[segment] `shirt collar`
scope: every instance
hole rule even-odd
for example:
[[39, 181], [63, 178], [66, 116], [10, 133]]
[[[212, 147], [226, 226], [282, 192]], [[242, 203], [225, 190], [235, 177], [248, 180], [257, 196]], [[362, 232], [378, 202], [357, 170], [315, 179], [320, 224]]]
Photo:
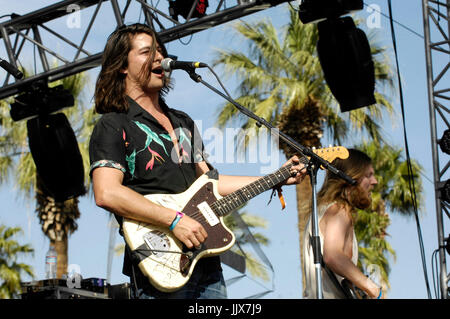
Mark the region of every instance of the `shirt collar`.
[[127, 113], [128, 117], [133, 118], [139, 117], [143, 115], [144, 112], [147, 113], [137, 102], [127, 95], [128, 96], [126, 96], [129, 108]]
[[[160, 125], [158, 121], [149, 113], [144, 109], [133, 99], [127, 95], [127, 99], [129, 106], [128, 112], [127, 113], [128, 117], [132, 120], [141, 117], [143, 117], [155, 123], [156, 124]], [[179, 120], [173, 113], [172, 109], [168, 107], [166, 103], [164, 101], [160, 101], [163, 102], [160, 104], [168, 116], [171, 121], [174, 128], [182, 126], [180, 121]]]

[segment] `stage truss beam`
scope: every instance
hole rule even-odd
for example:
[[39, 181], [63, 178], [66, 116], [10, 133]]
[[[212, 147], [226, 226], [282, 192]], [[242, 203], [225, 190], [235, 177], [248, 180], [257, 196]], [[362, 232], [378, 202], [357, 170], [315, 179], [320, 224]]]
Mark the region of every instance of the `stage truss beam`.
[[[439, 1], [431, 0], [422, 0], [423, 12], [425, 48], [427, 79], [428, 96], [430, 120], [432, 154], [436, 209], [438, 246], [439, 250], [439, 281], [440, 298], [445, 299], [449, 299], [449, 275], [447, 272], [445, 242], [445, 235], [449, 234], [444, 232], [444, 220], [445, 216], [450, 217], [447, 213], [450, 203], [446, 202], [442, 199], [442, 188], [449, 177], [449, 170], [450, 164], [449, 155], [440, 152], [439, 141], [445, 130], [450, 128], [448, 117], [450, 109], [450, 78], [449, 74], [450, 64], [450, 44], [449, 40], [450, 30], [450, 0], [443, 0]], [[439, 155], [443, 155], [442, 159]]]
[[[30, 50], [23, 49], [27, 45], [31, 45], [37, 71], [33, 75], [21, 80], [16, 80], [10, 75], [6, 76], [5, 81], [0, 89], [0, 100], [15, 95], [24, 90], [34, 82], [40, 80], [51, 82], [81, 72], [100, 66], [103, 47], [98, 49], [90, 39], [104, 32], [104, 40], [116, 28], [126, 23], [141, 21], [153, 27], [158, 33], [164, 43], [176, 40], [244, 16], [287, 2], [286, 0], [247, 0], [229, 1], [219, 0], [215, 1], [210, 0], [205, 16], [198, 18], [191, 18], [193, 9], [181, 23], [171, 16], [169, 10], [169, 1], [159, 1], [154, 6], [152, 0], [65, 0], [22, 16], [12, 14], [11, 19], [0, 24], [0, 39], [3, 43], [5, 52], [10, 63], [16, 67], [28, 66], [30, 59]], [[52, 25], [56, 20], [65, 19], [66, 27], [59, 30]], [[72, 29], [76, 29], [79, 36], [78, 43], [70, 37]], [[67, 49], [61, 50], [55, 48], [55, 41], [62, 43]], [[110, 18], [105, 24], [105, 16]], [[198, 0], [193, 2], [193, 6], [197, 5]], [[51, 63], [50, 58], [57, 62]], [[83, 17], [83, 23], [79, 22]], [[232, 6], [227, 8], [227, 4]]]

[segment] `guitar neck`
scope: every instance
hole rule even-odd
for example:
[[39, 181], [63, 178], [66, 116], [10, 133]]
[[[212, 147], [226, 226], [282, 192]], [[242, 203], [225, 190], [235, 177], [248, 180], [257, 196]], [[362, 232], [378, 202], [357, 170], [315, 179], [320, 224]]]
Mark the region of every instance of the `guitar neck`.
[[251, 199], [264, 192], [270, 189], [289, 178], [291, 176], [290, 169], [292, 166], [292, 164], [288, 164], [275, 172], [271, 174], [265, 176], [257, 180], [230, 194], [225, 196], [217, 201], [211, 206], [214, 211], [220, 216], [225, 216], [229, 214], [233, 211], [241, 206]]

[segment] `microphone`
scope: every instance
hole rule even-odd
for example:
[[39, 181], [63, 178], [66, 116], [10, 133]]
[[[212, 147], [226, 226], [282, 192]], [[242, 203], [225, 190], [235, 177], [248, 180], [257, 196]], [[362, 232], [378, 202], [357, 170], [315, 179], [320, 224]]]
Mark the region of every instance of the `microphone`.
[[207, 64], [199, 62], [179, 61], [174, 60], [170, 58], [166, 58], [161, 61], [161, 66], [165, 72], [169, 72], [176, 69], [181, 69], [189, 72], [190, 71], [194, 70], [196, 68], [202, 68], [207, 67]]
[[11, 64], [8, 62], [0, 58], [0, 67], [1, 67], [9, 73], [13, 75], [16, 79], [20, 79], [23, 77], [23, 73]]

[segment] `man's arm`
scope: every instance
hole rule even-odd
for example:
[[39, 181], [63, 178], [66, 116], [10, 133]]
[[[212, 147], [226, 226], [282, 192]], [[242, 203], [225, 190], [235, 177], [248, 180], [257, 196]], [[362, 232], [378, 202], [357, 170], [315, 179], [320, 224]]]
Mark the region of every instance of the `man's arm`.
[[344, 249], [346, 241], [346, 237], [350, 240], [350, 235], [353, 229], [351, 225], [351, 220], [347, 213], [342, 209], [338, 209], [336, 204], [328, 209], [320, 223], [320, 227], [324, 237], [323, 254], [324, 263], [335, 273], [349, 280], [356, 286], [364, 291], [372, 298], [377, 298], [381, 289], [362, 273], [358, 267], [354, 265], [350, 257], [345, 253]]
[[[93, 170], [92, 177], [93, 187], [96, 205], [123, 217], [169, 228], [176, 215], [176, 211], [154, 204], [143, 196], [127, 187], [122, 185], [123, 177], [123, 172], [114, 168], [104, 167], [100, 167]], [[207, 233], [200, 223], [185, 215], [176, 225], [173, 231], [174, 235], [189, 248], [200, 245], [207, 238]]]
[[[219, 174], [219, 178], [218, 189], [220, 195], [225, 196], [255, 181], [261, 178], [260, 176], [239, 176], [225, 175]], [[284, 162], [283, 166], [293, 163], [294, 165], [291, 169], [297, 171], [296, 175], [287, 179], [284, 184], [288, 185], [297, 184], [301, 182], [305, 175], [304, 165], [299, 163], [300, 162], [297, 156], [294, 156], [285, 163]], [[204, 162], [199, 162], [196, 166], [197, 177], [209, 171], [208, 165]]]

